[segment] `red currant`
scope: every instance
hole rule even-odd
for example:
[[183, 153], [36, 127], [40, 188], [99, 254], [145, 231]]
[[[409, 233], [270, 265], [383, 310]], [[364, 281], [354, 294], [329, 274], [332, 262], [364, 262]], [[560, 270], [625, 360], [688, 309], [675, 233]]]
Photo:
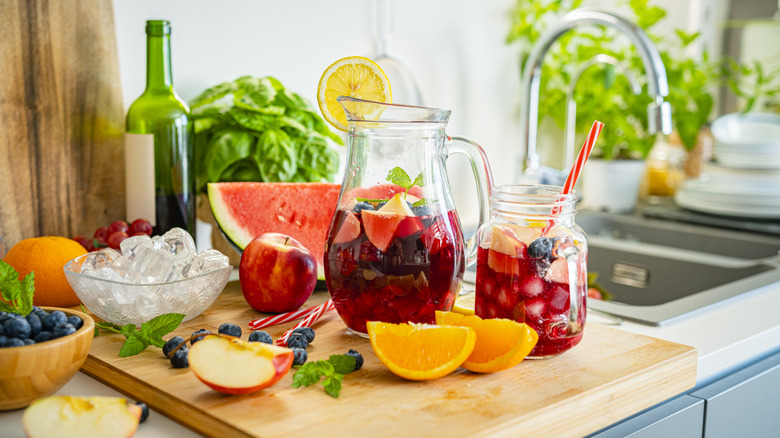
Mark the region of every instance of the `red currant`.
[[129, 225], [125, 221], [119, 220], [111, 223], [108, 228], [108, 234], [109, 236], [115, 232], [120, 231], [127, 234], [129, 229]]
[[130, 226], [128, 234], [133, 235], [139, 235], [139, 233], [146, 234], [144, 235], [151, 236], [152, 234], [153, 228], [149, 221], [145, 219], [135, 219]]
[[97, 245], [93, 245], [97, 247], [101, 245], [105, 246], [109, 234], [108, 231], [108, 227], [99, 227], [95, 232], [93, 236], [93, 240], [94, 238], [97, 242]]
[[108, 246], [116, 250], [120, 249], [121, 242], [128, 238], [128, 234], [122, 231], [115, 231], [108, 236], [107, 242]]

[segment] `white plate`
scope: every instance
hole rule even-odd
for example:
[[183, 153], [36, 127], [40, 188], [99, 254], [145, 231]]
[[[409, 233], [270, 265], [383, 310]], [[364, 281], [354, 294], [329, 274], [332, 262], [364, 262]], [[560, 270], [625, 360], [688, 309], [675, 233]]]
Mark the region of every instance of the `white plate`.
[[714, 137], [717, 143], [730, 145], [734, 147], [741, 147], [753, 145], [776, 145], [780, 144], [780, 115], [769, 113], [733, 113], [719, 117], [713, 122], [711, 130]]
[[715, 158], [717, 162], [725, 166], [744, 169], [769, 170], [780, 170], [780, 157], [776, 158], [757, 158], [748, 156], [730, 155], [722, 156], [724, 155], [716, 155]]
[[749, 206], [741, 205], [734, 205], [727, 202], [708, 202], [704, 200], [698, 199], [695, 195], [693, 196], [685, 190], [681, 189], [676, 192], [674, 198], [676, 203], [681, 207], [696, 211], [702, 212], [736, 217], [766, 219], [780, 218], [780, 205]]

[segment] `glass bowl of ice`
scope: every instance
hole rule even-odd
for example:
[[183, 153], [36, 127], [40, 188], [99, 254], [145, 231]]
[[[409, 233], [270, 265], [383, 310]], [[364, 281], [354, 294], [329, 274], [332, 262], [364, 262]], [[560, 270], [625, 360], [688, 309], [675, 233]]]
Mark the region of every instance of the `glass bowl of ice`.
[[119, 251], [107, 248], [85, 254], [68, 262], [64, 268], [66, 278], [83, 304], [98, 317], [119, 325], [131, 324], [139, 325], [159, 315], [169, 313], [180, 313], [185, 315], [184, 322], [198, 316], [214, 302], [226, 285], [232, 270], [227, 257], [215, 249], [208, 249], [198, 253], [192, 238], [184, 229], [175, 228], [160, 236], [134, 236], [122, 241]]

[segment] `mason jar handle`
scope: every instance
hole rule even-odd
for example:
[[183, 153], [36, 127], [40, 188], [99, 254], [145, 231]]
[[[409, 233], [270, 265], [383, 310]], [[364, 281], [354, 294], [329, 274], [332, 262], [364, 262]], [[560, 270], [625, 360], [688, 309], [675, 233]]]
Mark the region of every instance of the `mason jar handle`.
[[[568, 317], [568, 328], [567, 333], [573, 335], [580, 333], [582, 331], [584, 322], [579, 318], [580, 312], [584, 312], [583, 306], [585, 298], [580, 296], [580, 289], [586, 285], [581, 285], [581, 274], [580, 270], [584, 265], [582, 262], [583, 253], [573, 244], [562, 249], [559, 253], [567, 260], [569, 282], [570, 302], [570, 307]], [[588, 293], [583, 291], [585, 295]]]
[[470, 266], [476, 262], [478, 247], [477, 232], [483, 223], [489, 221], [490, 211], [489, 205], [490, 201], [490, 196], [493, 185], [492, 173], [485, 153], [481, 146], [472, 140], [459, 136], [453, 136], [448, 138], [445, 148], [445, 161], [449, 156], [459, 154], [465, 155], [469, 159], [477, 187], [477, 191], [479, 206], [479, 222], [475, 231], [466, 242], [466, 266]]

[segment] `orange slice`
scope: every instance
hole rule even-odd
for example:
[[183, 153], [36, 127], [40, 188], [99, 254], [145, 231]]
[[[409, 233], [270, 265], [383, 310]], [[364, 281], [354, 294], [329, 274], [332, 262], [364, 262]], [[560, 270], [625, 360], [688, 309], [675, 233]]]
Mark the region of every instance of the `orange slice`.
[[367, 326], [370, 342], [373, 350], [381, 362], [393, 373], [408, 380], [430, 380], [442, 377], [457, 369], [474, 350], [476, 338], [474, 330], [468, 327], [447, 326], [407, 323], [396, 324], [373, 321], [368, 321]]
[[504, 370], [513, 367], [521, 362], [530, 352], [538, 341], [538, 333], [528, 325], [507, 319], [483, 319], [474, 315], [464, 315], [457, 313], [435, 311], [436, 324], [444, 326], [457, 326], [470, 327], [476, 332], [477, 342], [473, 351], [461, 366], [471, 371], [481, 373], [490, 373]]

